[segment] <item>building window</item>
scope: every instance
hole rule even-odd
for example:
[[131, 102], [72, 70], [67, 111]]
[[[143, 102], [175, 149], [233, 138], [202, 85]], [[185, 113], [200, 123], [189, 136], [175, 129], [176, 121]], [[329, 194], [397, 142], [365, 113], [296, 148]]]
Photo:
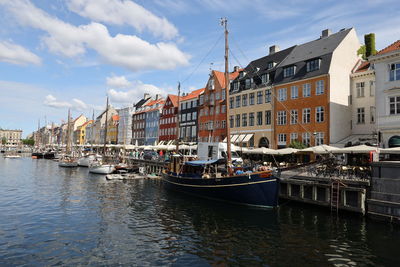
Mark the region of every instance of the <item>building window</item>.
[[264, 85], [265, 84], [269, 82], [269, 74], [263, 74], [261, 77], [261, 81]]
[[236, 108], [239, 108], [241, 104], [241, 96], [239, 95], [240, 96], [236, 96]]
[[364, 124], [365, 122], [365, 108], [357, 108], [357, 123], [360, 124]]
[[375, 123], [375, 116], [376, 110], [374, 106], [370, 106], [370, 122], [371, 124]]
[[390, 115], [400, 114], [400, 96], [396, 96], [392, 97], [389, 97], [389, 105]]
[[291, 99], [297, 99], [298, 97], [298, 87], [296, 86], [291, 86]]
[[225, 114], [226, 112], [226, 107], [227, 106], [223, 105], [221, 107], [221, 114]]
[[304, 108], [303, 111], [303, 123], [310, 123], [311, 119], [310, 117], [311, 115], [311, 109], [309, 108]]
[[221, 95], [221, 99], [224, 100], [226, 99], [226, 90], [224, 89], [222, 89]]
[[245, 80], [245, 89], [247, 89], [251, 88], [251, 78], [250, 80], [249, 78]]
[[[192, 103], [192, 107], [194, 107], [192, 108], [197, 107], [197, 100], [193, 100]], [[218, 94], [219, 96], [219, 93]]]
[[209, 81], [208, 88], [209, 86], [209, 90], [213, 90], [214, 88], [214, 79], [210, 79]]
[[322, 80], [320, 80], [316, 82], [316, 95], [319, 95], [324, 94], [324, 81]]
[[277, 124], [280, 125], [286, 125], [286, 111], [278, 111], [277, 114]]
[[395, 64], [390, 64], [390, 68], [389, 79], [391, 81], [400, 80], [400, 63], [393, 63]]
[[249, 103], [250, 105], [254, 105], [254, 101], [255, 95], [254, 93], [250, 93], [249, 96]]
[[303, 97], [310, 97], [311, 95], [311, 84], [309, 83], [305, 83], [307, 84], [303, 84]]
[[201, 95], [199, 98], [199, 103], [201, 106], [204, 102], [204, 95]]
[[297, 124], [298, 120], [298, 110], [291, 110], [290, 123], [291, 124]]
[[250, 113], [249, 114], [249, 126], [254, 126], [254, 113], [252, 112]]
[[257, 104], [262, 104], [263, 102], [263, 91], [258, 91], [257, 94]]
[[278, 134], [278, 145], [286, 145], [286, 134]]
[[267, 89], [266, 91], [265, 89], [265, 103], [270, 103], [271, 101], [271, 89]]
[[243, 113], [242, 116], [242, 126], [245, 127], [247, 126], [247, 113]]
[[310, 146], [311, 141], [311, 137], [310, 133], [307, 132], [302, 134], [303, 144], [307, 146]]
[[365, 83], [363, 82], [360, 82], [356, 83], [356, 89], [357, 97], [359, 97], [357, 98], [364, 97], [364, 87]]
[[220, 106], [216, 106], [215, 109], [215, 113], [217, 116], [220, 112]]
[[267, 69], [272, 69], [274, 66], [275, 65], [274, 62], [268, 62], [267, 67]]
[[283, 72], [284, 78], [294, 76], [295, 72], [295, 66], [288, 66], [290, 67], [285, 67], [283, 70]]
[[209, 109], [209, 115], [214, 115], [214, 109], [215, 108], [211, 107]]
[[324, 133], [322, 132], [317, 132], [315, 136], [315, 144], [316, 146], [324, 144]]
[[222, 129], [224, 129], [226, 128], [226, 121], [224, 120], [220, 123], [222, 123], [222, 127], [221, 125]]
[[237, 114], [236, 117], [236, 127], [240, 127], [240, 114]]
[[247, 106], [247, 94], [243, 94], [245, 95], [242, 95], [242, 105], [243, 107]]
[[262, 120], [263, 122], [263, 112], [261, 111], [262, 112], [257, 112], [257, 125], [259, 126], [263, 124]]
[[271, 110], [267, 110], [266, 112], [265, 110], [265, 123], [266, 125], [270, 125], [271, 123]]
[[230, 115], [230, 123], [229, 121], [230, 125], [230, 128], [233, 128], [234, 126], [234, 116], [232, 115]]
[[306, 64], [306, 71], [309, 72], [317, 70], [320, 68], [320, 59], [312, 59], [314, 60], [307, 61]]
[[316, 122], [323, 122], [324, 120], [324, 107], [320, 106], [318, 107], [316, 107]]
[[230, 109], [233, 109], [234, 107], [234, 97], [230, 97], [229, 105]]
[[233, 85], [233, 90], [235, 91], [239, 90], [239, 82], [237, 81], [238, 82], [234, 82]]
[[298, 139], [298, 134], [296, 133], [291, 133], [290, 136], [290, 140], [291, 144], [293, 141], [297, 141]]
[[287, 98], [287, 92], [286, 88], [282, 88], [278, 89], [278, 100], [281, 101], [285, 101]]

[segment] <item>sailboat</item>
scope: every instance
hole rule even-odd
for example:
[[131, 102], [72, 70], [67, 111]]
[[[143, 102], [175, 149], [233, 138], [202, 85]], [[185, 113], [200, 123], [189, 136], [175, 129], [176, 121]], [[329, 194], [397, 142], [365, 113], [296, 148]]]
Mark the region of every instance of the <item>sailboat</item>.
[[[78, 160], [78, 166], [87, 167], [89, 167], [92, 163], [98, 159], [99, 160], [101, 159], [101, 155], [99, 155], [95, 153], [93, 153], [93, 142], [91, 142], [91, 151], [92, 152], [81, 155], [81, 156]], [[93, 123], [92, 128], [94, 124], [94, 111], [93, 109], [92, 119]], [[92, 134], [93, 132], [93, 127], [92, 129]]]
[[105, 121], [105, 126], [103, 151], [102, 160], [97, 159], [90, 164], [89, 167], [89, 172], [97, 174], [109, 174], [115, 171], [115, 166], [112, 164], [108, 164], [103, 161], [105, 157], [106, 147], [107, 138], [108, 122], [108, 96], [107, 98], [105, 116], [106, 116]]
[[65, 155], [61, 158], [60, 159], [58, 165], [61, 167], [77, 167], [78, 165], [77, 159], [73, 156], [73, 154], [71, 150], [71, 132], [70, 113], [70, 108], [68, 111], [68, 117], [67, 134], [67, 138], [66, 151]]
[[[162, 181], [166, 188], [206, 198], [234, 203], [260, 207], [275, 207], [278, 205], [279, 185], [279, 179], [274, 172], [270, 170], [253, 172], [249, 171], [245, 172], [236, 170], [232, 163], [232, 157], [229, 126], [226, 127], [227, 141], [226, 145], [227, 149], [226, 158], [209, 160], [184, 161], [184, 158], [178, 154], [179, 148], [179, 129], [178, 133], [176, 153], [172, 158], [168, 168], [163, 172]], [[228, 42], [227, 19], [222, 19], [221, 23], [224, 27], [225, 33], [225, 75], [226, 93], [225, 102], [229, 99], [229, 84], [228, 61]], [[229, 105], [226, 105], [226, 121], [228, 121]], [[180, 88], [178, 85], [178, 100], [179, 98]], [[179, 115], [178, 117], [178, 128], [179, 126]]]

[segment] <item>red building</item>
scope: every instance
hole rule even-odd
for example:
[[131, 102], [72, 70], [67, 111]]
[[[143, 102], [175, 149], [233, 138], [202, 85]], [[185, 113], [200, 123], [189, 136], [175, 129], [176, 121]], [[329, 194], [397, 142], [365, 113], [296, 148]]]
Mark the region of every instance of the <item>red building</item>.
[[[198, 134], [199, 142], [222, 142], [226, 136], [226, 129], [227, 125], [226, 118], [226, 89], [224, 73], [213, 70], [206, 86], [203, 94], [200, 95], [199, 100], [199, 117], [198, 121], [199, 129]], [[230, 81], [234, 80], [239, 74], [239, 68], [235, 66], [234, 72], [230, 73], [229, 76]]]
[[179, 96], [170, 94], [171, 95], [168, 95], [160, 117], [160, 125], [159, 123], [160, 130], [159, 137], [159, 141], [165, 141], [174, 140], [178, 137], [176, 136], [177, 132], [177, 124], [178, 102], [178, 97]]

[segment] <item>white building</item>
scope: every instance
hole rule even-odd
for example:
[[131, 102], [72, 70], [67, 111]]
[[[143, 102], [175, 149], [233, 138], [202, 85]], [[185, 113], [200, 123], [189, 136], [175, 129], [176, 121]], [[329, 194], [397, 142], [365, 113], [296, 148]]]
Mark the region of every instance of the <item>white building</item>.
[[376, 124], [377, 130], [380, 134], [380, 144], [384, 147], [400, 147], [400, 39], [389, 46], [380, 51], [375, 55], [370, 57], [369, 60], [374, 65], [376, 81], [376, 110], [377, 114], [376, 119]]
[[118, 143], [121, 144], [131, 144], [132, 140], [132, 116], [134, 111], [134, 107], [125, 107], [127, 108], [123, 108], [118, 111], [119, 116], [118, 135]]
[[22, 134], [22, 130], [10, 130], [0, 129], [0, 145], [3, 145], [3, 141], [4, 142], [6, 146], [17, 146], [21, 144]]

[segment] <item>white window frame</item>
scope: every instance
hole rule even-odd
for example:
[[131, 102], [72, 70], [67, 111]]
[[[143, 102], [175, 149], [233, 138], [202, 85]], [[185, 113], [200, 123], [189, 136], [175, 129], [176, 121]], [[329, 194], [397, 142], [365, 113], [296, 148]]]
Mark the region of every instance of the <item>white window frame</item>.
[[324, 84], [324, 80], [318, 80], [316, 83], [316, 95], [320, 95], [324, 94], [325, 89], [324, 86], [325, 88]]
[[302, 120], [303, 124], [306, 124], [311, 123], [311, 108], [304, 108], [302, 111]]
[[302, 91], [303, 97], [310, 97], [311, 95], [311, 85], [310, 83], [306, 83], [304, 84], [303, 85], [303, 89]]
[[293, 85], [292, 87], [291, 85], [291, 99], [297, 99], [298, 97], [298, 86]]

